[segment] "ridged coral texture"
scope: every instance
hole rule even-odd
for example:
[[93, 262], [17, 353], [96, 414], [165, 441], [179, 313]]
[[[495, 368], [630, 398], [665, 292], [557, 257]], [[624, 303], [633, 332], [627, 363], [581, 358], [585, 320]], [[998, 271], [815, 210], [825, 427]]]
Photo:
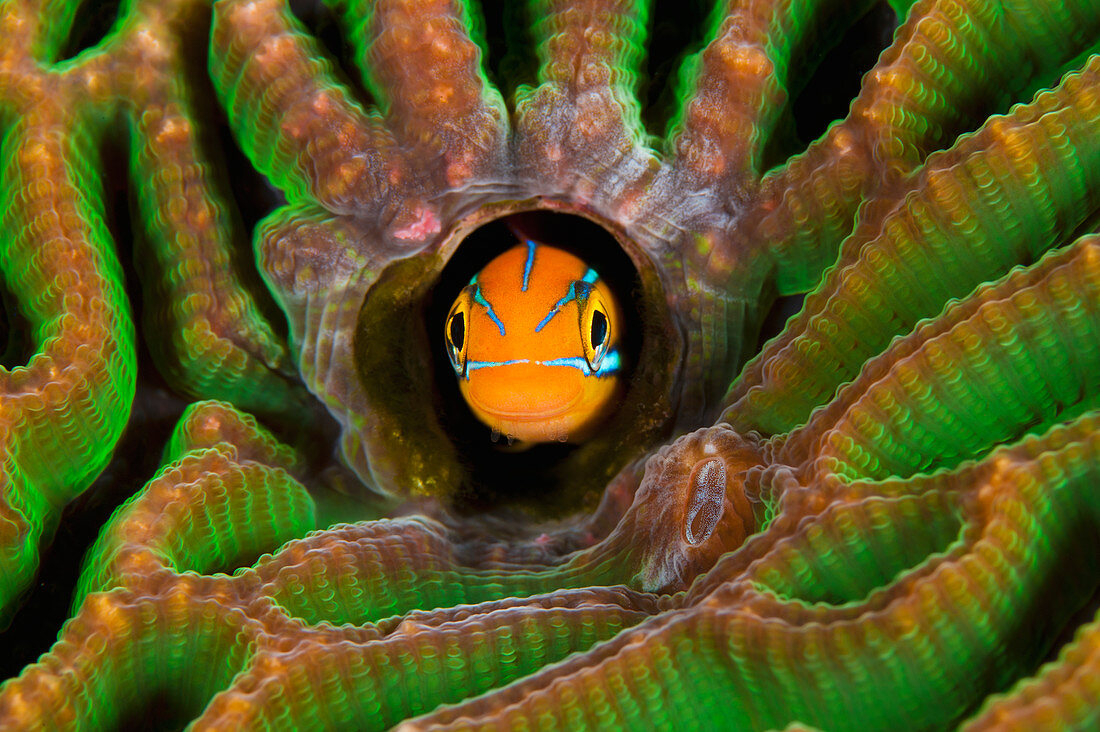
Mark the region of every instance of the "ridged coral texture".
[[[0, 628], [16, 664], [0, 686], [0, 729], [544, 729], [1089, 730], [1100, 724], [1100, 568], [1094, 555], [1100, 507], [1100, 4], [1088, 0], [715, 1], [703, 13], [643, 0], [530, 0], [525, 4], [452, 0], [129, 0], [116, 7], [59, 0], [0, 0]], [[464, 411], [443, 345], [442, 314], [479, 266], [513, 243], [499, 237], [550, 239], [598, 267], [625, 304], [621, 402], [585, 444], [510, 445]], [[820, 99], [830, 51], [877, 44], [854, 95], [805, 139], [806, 99]], [[674, 43], [665, 36], [692, 17], [698, 25]]]

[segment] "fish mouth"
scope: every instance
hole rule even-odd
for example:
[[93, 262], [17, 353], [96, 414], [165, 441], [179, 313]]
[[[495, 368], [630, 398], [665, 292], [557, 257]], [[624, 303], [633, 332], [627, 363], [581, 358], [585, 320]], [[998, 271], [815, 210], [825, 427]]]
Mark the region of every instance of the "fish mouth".
[[561, 419], [576, 410], [584, 395], [584, 374], [571, 367], [528, 362], [504, 364], [472, 372], [463, 390], [471, 407], [485, 422], [496, 422], [534, 423]]

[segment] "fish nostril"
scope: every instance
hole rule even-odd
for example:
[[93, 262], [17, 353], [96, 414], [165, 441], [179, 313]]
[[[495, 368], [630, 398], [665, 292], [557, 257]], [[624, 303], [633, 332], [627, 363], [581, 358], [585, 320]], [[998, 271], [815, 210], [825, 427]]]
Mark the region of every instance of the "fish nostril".
[[692, 546], [698, 545], [710, 537], [723, 514], [726, 485], [726, 470], [724, 462], [718, 458], [710, 458], [695, 465], [689, 480], [690, 488], [687, 513], [684, 526], [685, 539]]

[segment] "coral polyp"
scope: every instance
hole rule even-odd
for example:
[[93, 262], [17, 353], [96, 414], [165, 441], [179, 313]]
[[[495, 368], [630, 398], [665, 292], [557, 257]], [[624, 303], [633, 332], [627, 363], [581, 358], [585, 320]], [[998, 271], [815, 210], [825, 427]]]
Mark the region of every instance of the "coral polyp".
[[[448, 0], [332, 0], [324, 11], [271, 0], [124, 2], [106, 36], [74, 54], [74, 38], [89, 16], [72, 2], [0, 2], [0, 189], [3, 199], [0, 251], [8, 341], [0, 374], [0, 618], [18, 634], [35, 606], [39, 559], [88, 494], [124, 497], [84, 554], [68, 620], [42, 655], [0, 686], [2, 728], [105, 729], [152, 724], [200, 729], [1092, 729], [1098, 716], [1099, 572], [1090, 549], [1100, 524], [1100, 273], [1100, 6], [1077, 2], [716, 2], [698, 50], [683, 49], [664, 130], [643, 85], [662, 20], [645, 1], [533, 0], [527, 8], [529, 46], [500, 61], [494, 8]], [[456, 306], [505, 331], [476, 280], [485, 266], [507, 252], [525, 289], [537, 246], [561, 247], [578, 270], [528, 320], [579, 323], [590, 371], [614, 314], [618, 392], [587, 439], [508, 448], [466, 405], [455, 377], [472, 317], [451, 328]], [[801, 145], [796, 108], [822, 55], [867, 12], [900, 21], [843, 117]], [[145, 486], [118, 486], [132, 444], [170, 390], [185, 405]], [[602, 322], [575, 291], [600, 288]]]

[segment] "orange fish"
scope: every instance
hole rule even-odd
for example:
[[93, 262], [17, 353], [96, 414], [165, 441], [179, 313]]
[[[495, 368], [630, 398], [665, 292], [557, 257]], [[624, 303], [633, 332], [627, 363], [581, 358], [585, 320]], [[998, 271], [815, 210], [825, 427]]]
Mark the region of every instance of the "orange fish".
[[595, 271], [577, 257], [561, 249], [529, 239], [491, 260], [458, 295], [445, 321], [445, 339], [462, 394], [473, 413], [496, 432], [523, 443], [582, 440], [589, 436], [612, 408], [621, 381], [620, 310], [611, 290]]

